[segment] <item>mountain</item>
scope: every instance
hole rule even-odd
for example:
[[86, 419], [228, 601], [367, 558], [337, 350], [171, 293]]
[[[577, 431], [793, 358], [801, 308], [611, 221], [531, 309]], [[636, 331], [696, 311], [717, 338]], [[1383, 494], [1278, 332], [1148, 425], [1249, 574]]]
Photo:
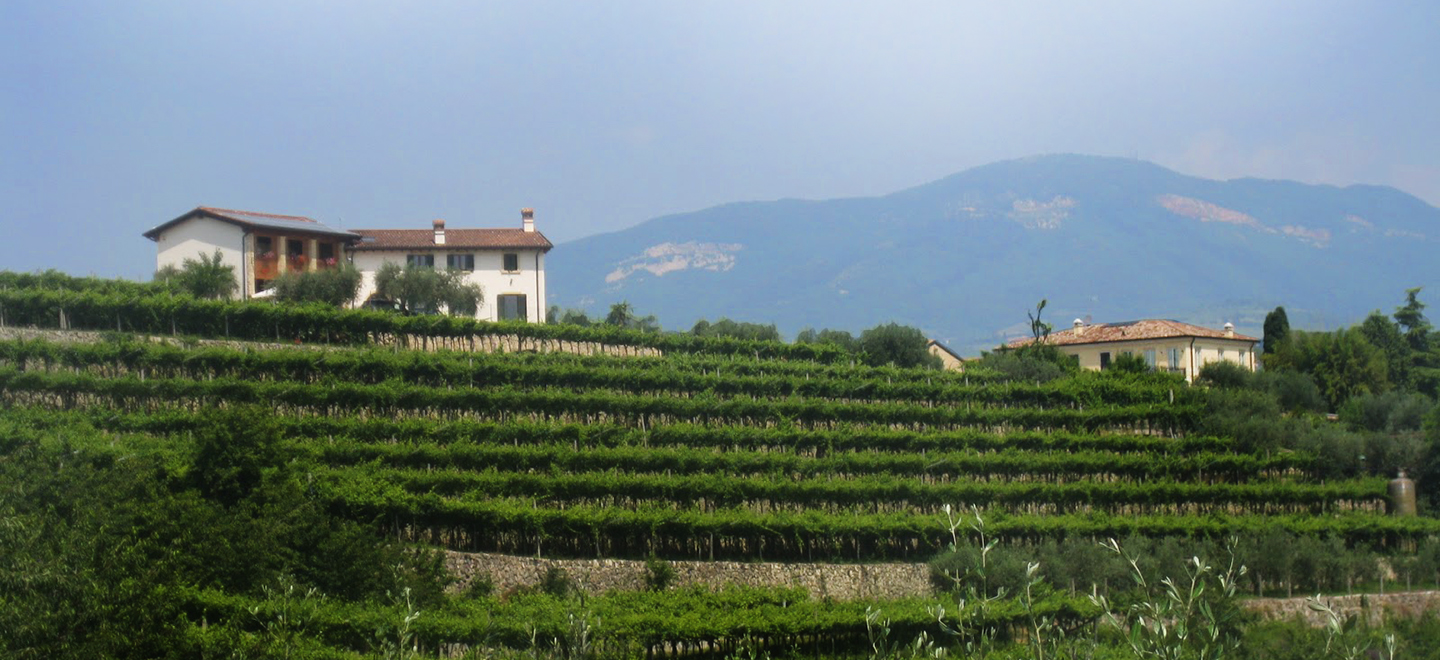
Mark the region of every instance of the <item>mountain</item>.
[[1026, 315], [1042, 297], [1049, 300], [1046, 319], [1063, 329], [1076, 317], [1108, 322], [1158, 316], [1218, 327], [1228, 320], [1257, 337], [1264, 313], [1282, 303], [1296, 327], [1330, 327], [1354, 321], [1376, 307], [1390, 312], [1410, 286], [1427, 286], [1430, 300], [1440, 288], [1440, 210], [1396, 189], [1372, 186], [1339, 187], [1253, 179], [1218, 181], [1187, 176], [1144, 161], [1077, 155], [1050, 155], [993, 163], [882, 197], [737, 203], [649, 220], [626, 230], [562, 243], [547, 260], [550, 304], [604, 311], [612, 303], [627, 299], [639, 313], [654, 313], [667, 328], [684, 329], [701, 317], [775, 323], [787, 334], [808, 326], [858, 330], [892, 320], [915, 326], [960, 350], [974, 353], [1024, 331]]

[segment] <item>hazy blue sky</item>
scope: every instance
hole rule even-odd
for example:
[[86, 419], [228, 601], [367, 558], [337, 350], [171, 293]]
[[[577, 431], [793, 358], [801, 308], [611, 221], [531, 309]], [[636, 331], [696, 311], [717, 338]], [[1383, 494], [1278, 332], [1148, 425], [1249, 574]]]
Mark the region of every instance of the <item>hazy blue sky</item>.
[[557, 242], [632, 225], [651, 217], [733, 201], [787, 197], [823, 198], [887, 193], [999, 159], [1058, 151], [1133, 156], [1200, 176], [1289, 178], [1310, 182], [1387, 184], [1440, 204], [1440, 3], [1360, 2], [656, 2], [73, 2], [0, 2], [0, 267], [144, 277], [154, 268], [154, 247], [140, 233], [199, 204], [308, 215], [351, 228], [424, 226], [439, 216], [454, 226], [517, 225], [521, 206], [535, 206], [538, 226]]

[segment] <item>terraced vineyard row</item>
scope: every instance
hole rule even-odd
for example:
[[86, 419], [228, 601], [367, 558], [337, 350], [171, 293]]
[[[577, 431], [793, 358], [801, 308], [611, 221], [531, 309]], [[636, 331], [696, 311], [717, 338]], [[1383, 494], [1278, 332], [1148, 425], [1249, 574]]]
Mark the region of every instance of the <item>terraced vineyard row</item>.
[[704, 393], [725, 397], [820, 399], [829, 402], [904, 402], [925, 405], [972, 405], [1046, 408], [1175, 403], [1177, 389], [1182, 403], [1193, 396], [1177, 382], [1129, 382], [1119, 379], [1065, 379], [1052, 384], [996, 383], [993, 376], [977, 372], [974, 385], [956, 378], [897, 379], [857, 370], [844, 379], [810, 373], [746, 374], [724, 369], [720, 360], [689, 360], [701, 364], [699, 372], [678, 370], [662, 359], [620, 360], [559, 354], [527, 355], [522, 359], [504, 355], [344, 350], [336, 351], [245, 351], [227, 348], [188, 349], [156, 343], [59, 344], [42, 341], [0, 341], [0, 363], [24, 370], [64, 370], [107, 377], [136, 376], [200, 379], [226, 378], [260, 382], [381, 384], [389, 380], [431, 387], [492, 387], [598, 389], [656, 396], [689, 397]]
[[467, 419], [502, 421], [529, 419], [587, 423], [618, 422], [644, 428], [677, 423], [700, 424], [794, 425], [806, 429], [832, 429], [851, 424], [915, 430], [1004, 429], [1118, 430], [1168, 435], [1190, 426], [1201, 410], [1195, 405], [1145, 404], [1094, 408], [942, 407], [908, 403], [836, 403], [813, 399], [769, 399], [704, 396], [681, 398], [639, 395], [605, 390], [526, 389], [471, 387], [427, 387], [388, 381], [373, 385], [346, 383], [304, 384], [226, 379], [143, 379], [139, 377], [106, 378], [86, 373], [21, 371], [0, 367], [0, 386], [10, 403], [52, 402], [63, 407], [111, 406], [127, 410], [152, 410], [177, 404], [194, 408], [237, 403], [267, 404], [277, 411], [332, 416], [359, 410], [394, 418]]
[[39, 288], [26, 282], [24, 275], [0, 274], [0, 325], [69, 329], [104, 330], [159, 335], [184, 335], [260, 341], [294, 341], [332, 344], [389, 344], [424, 349], [440, 347], [476, 350], [500, 336], [518, 338], [521, 349], [564, 348], [563, 343], [626, 347], [671, 353], [691, 353], [830, 362], [850, 361], [854, 357], [834, 346], [640, 332], [612, 326], [579, 326], [480, 321], [470, 318], [436, 315], [406, 316], [367, 310], [338, 310], [323, 304], [278, 305], [265, 301], [227, 301], [205, 300], [142, 288], [92, 287], [76, 283], [76, 278], [56, 283], [61, 288]]

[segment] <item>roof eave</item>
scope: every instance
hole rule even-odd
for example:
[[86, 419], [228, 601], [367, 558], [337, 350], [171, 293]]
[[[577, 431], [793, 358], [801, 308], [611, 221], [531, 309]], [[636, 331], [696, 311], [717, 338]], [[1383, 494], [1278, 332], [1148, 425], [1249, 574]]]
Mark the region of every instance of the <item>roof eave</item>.
[[[1193, 334], [1177, 334], [1154, 337], [1109, 339], [1092, 341], [1074, 341], [1061, 343], [1049, 341], [1043, 343], [1059, 347], [1070, 346], [1080, 346], [1128, 342], [1159, 341], [1173, 339], [1191, 339], [1189, 338], [1252, 343], [1258, 343], [1259, 339], [1245, 336], [1221, 337]], [[1006, 344], [1012, 348], [1016, 348], [1033, 344], [1034, 340], [1028, 340], [1017, 344]]]
[[[262, 227], [239, 219], [215, 212], [203, 207], [198, 207], [141, 234], [146, 238], [158, 242], [159, 235], [169, 228], [194, 217], [204, 217], [234, 225], [252, 231]], [[327, 227], [323, 230], [316, 231], [302, 230], [293, 230], [284, 233], [299, 234], [309, 234], [343, 239], [352, 244], [360, 241], [361, 235], [345, 230], [335, 230]]]

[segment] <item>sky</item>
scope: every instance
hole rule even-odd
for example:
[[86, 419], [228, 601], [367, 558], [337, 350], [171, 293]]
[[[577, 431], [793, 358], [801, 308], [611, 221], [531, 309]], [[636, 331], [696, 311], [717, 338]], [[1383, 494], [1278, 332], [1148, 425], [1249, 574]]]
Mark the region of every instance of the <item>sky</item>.
[[425, 228], [437, 217], [452, 227], [519, 226], [519, 208], [535, 207], [537, 227], [556, 243], [631, 226], [653, 217], [746, 200], [853, 197], [890, 193], [994, 161], [1047, 153], [1079, 153], [1134, 157], [1207, 178], [1263, 177], [1317, 183], [1390, 185], [1440, 206], [1440, 2], [772, 2], [368, 2], [8, 1], [0, 12], [0, 268], [148, 278], [156, 249], [141, 233], [200, 205], [309, 216], [345, 228]]

